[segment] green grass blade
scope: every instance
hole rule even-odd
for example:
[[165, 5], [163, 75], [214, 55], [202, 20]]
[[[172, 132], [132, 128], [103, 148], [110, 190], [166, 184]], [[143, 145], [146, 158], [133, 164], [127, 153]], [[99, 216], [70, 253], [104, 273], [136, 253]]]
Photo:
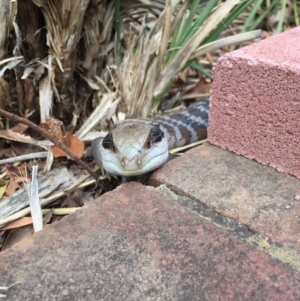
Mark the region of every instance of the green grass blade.
[[283, 0], [282, 2], [281, 15], [275, 31], [276, 34], [277, 32], [277, 34], [281, 32], [282, 32], [284, 18], [285, 16], [286, 4], [286, 0]]
[[241, 32], [244, 32], [249, 29], [247, 28], [249, 27], [251, 22], [253, 22], [254, 18], [258, 11], [261, 7], [262, 4], [264, 0], [258, 0], [255, 4], [248, 17], [244, 25], [241, 30]]
[[[199, 5], [200, 0], [195, 0], [191, 6], [191, 7], [189, 11], [189, 15], [185, 23], [185, 27], [188, 32], [191, 27], [192, 27], [192, 23], [196, 12]], [[182, 36], [183, 38], [185, 33], [186, 35], [186, 33], [185, 31]], [[182, 41], [180, 41], [180, 44], [182, 44]]]
[[299, 26], [299, 18], [297, 4], [297, 0], [293, 0], [293, 5], [294, 17], [296, 26]]
[[249, 26], [248, 31], [251, 31], [258, 27], [258, 26], [269, 13], [274, 7], [275, 5], [276, 7], [277, 3], [276, 1], [273, 1], [267, 8], [263, 13], [261, 13], [259, 17], [255, 20], [251, 26]]
[[211, 74], [207, 71], [201, 66], [194, 61], [193, 60], [190, 64], [190, 67], [196, 71], [206, 76], [207, 78], [212, 79], [212, 78]]
[[180, 45], [184, 45], [189, 39], [193, 37], [194, 34], [203, 23], [208, 17], [209, 16], [211, 12], [215, 7], [218, 2], [218, 0], [209, 0], [208, 2], [202, 11], [201, 11], [193, 25], [189, 28], [186, 28], [186, 34], [184, 35], [183, 36], [182, 44]]
[[224, 19], [222, 23], [220, 23], [216, 29], [203, 41], [202, 45], [213, 41], [218, 38], [220, 34], [228, 25], [232, 23], [232, 21], [236, 19], [249, 5], [251, 5], [254, 0], [246, 0], [248, 1], [241, 2], [234, 8], [227, 18]]

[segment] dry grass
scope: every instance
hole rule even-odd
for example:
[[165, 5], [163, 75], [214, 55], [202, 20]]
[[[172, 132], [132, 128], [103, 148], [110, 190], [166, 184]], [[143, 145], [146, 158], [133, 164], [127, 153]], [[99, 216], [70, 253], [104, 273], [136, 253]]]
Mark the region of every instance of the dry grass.
[[[9, 11], [1, 25], [0, 49], [3, 79], [9, 83], [10, 94], [9, 107], [15, 112], [32, 120], [37, 123], [45, 121], [46, 117], [53, 116], [63, 121], [67, 127], [81, 131], [80, 127], [108, 93], [114, 93], [116, 99], [121, 99], [118, 106], [114, 106], [114, 112], [101, 112], [102, 116], [110, 115], [116, 121], [119, 117], [115, 113], [123, 111], [127, 117], [147, 117], [153, 107], [153, 99], [164, 94], [172, 82], [185, 66], [188, 60], [200, 52], [195, 52], [200, 44], [239, 1], [230, 0], [214, 9], [203, 25], [199, 27], [193, 38], [188, 41], [171, 61], [165, 64], [165, 58], [170, 50], [170, 40], [178, 24], [188, 16], [188, 10], [193, 1], [189, 0], [178, 6], [179, 1], [121, 1], [121, 17], [125, 23], [130, 21], [131, 27], [136, 29], [128, 39], [129, 43], [126, 48], [122, 48], [115, 41], [113, 27], [114, 1], [82, 1], [34, 0], [30, 2], [17, 2], [17, 5], [11, 6], [9, 1], [3, 1], [2, 6]], [[112, 122], [101, 121], [101, 129], [108, 130], [111, 126]], [[121, 62], [115, 59], [116, 48], [124, 54]], [[156, 101], [155, 108], [160, 103]]]

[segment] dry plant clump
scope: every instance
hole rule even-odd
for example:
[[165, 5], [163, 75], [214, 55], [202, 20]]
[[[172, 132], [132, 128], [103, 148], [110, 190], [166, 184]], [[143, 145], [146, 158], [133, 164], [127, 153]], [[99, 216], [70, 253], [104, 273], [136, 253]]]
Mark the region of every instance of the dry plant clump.
[[[98, 105], [103, 106], [103, 98], [109, 99], [110, 105], [102, 115], [101, 129], [108, 130], [110, 123], [104, 122], [114, 116], [118, 108], [130, 117], [146, 117], [151, 111], [154, 98], [164, 93], [176, 75], [180, 73], [201, 43], [209, 34], [228, 14], [239, 1], [230, 0], [216, 7], [208, 18], [197, 30], [194, 35], [168, 64], [164, 62], [170, 40], [178, 24], [189, 15], [189, 8], [193, 1], [187, 0], [181, 7], [178, 1], [121, 1], [121, 18], [137, 25], [138, 37], [130, 39], [131, 43], [124, 50], [115, 40], [115, 33], [113, 29], [114, 1], [102, 0], [85, 1], [81, 0], [71, 1], [46, 0], [14, 1], [3, 0], [1, 11], [7, 12], [1, 24], [0, 49], [0, 76], [9, 86], [9, 99], [6, 99], [6, 106], [11, 111], [32, 120], [36, 123], [45, 122], [47, 117], [52, 116], [63, 121], [65, 125], [73, 131], [80, 128]], [[115, 59], [117, 49], [124, 53], [123, 60]], [[151, 14], [152, 21], [145, 23], [144, 13]]]

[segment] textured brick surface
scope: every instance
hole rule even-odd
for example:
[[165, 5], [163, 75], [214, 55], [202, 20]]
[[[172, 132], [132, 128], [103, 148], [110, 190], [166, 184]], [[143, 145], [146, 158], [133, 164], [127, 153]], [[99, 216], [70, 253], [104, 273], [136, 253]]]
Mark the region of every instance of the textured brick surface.
[[157, 185], [163, 183], [179, 194], [188, 196], [226, 216], [230, 217], [244, 225], [256, 233], [260, 233], [280, 244], [293, 249], [300, 253], [300, 201], [295, 201], [295, 195], [300, 193], [300, 180], [292, 176], [277, 172], [273, 169], [225, 150], [218, 148], [207, 143], [189, 151], [179, 158], [169, 162], [156, 172], [151, 180], [152, 184]]
[[151, 300], [300, 300], [300, 275], [289, 266], [252, 247], [238, 239], [231, 233], [217, 227], [174, 200], [160, 194], [152, 188], [148, 188], [136, 183], [129, 183], [112, 192], [106, 194], [95, 202], [30, 238], [23, 241], [12, 249], [0, 254], [0, 264], [1, 286], [14, 284], [7, 293], [7, 300]]
[[263, 164], [273, 166], [279, 171], [288, 173], [300, 177], [300, 150], [299, 145], [300, 129], [299, 125], [300, 115], [300, 58], [299, 51], [300, 27], [293, 29], [225, 55], [219, 59], [213, 74], [214, 80], [212, 88], [210, 118], [208, 133], [208, 138], [211, 143], [230, 150], [249, 158], [254, 159]]

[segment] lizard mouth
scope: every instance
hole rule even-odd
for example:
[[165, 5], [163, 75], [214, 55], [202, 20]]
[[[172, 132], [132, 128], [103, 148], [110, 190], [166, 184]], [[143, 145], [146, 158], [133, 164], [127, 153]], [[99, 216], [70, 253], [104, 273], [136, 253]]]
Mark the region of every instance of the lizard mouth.
[[169, 156], [167, 146], [165, 149], [158, 153], [157, 148], [151, 152], [149, 152], [144, 156], [137, 156], [129, 160], [120, 157], [112, 154], [109, 155], [104, 157], [106, 158], [102, 160], [103, 167], [107, 173], [120, 176], [135, 176], [147, 173], [156, 169], [162, 165], [167, 161]]

